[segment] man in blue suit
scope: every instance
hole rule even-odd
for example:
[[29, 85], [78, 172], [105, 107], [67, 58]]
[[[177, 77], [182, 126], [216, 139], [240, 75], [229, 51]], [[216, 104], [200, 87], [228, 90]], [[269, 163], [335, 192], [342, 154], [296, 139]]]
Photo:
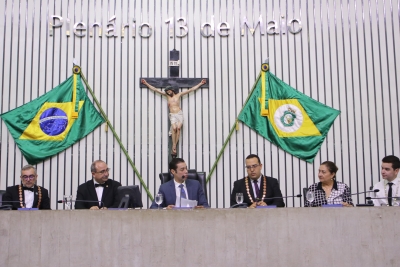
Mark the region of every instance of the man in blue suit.
[[[160, 205], [160, 207], [166, 207], [166, 209], [170, 209], [175, 208], [176, 200], [182, 198], [186, 198], [190, 200], [197, 200], [197, 204], [196, 208], [208, 208], [209, 206], [203, 190], [200, 184], [197, 180], [187, 179], [188, 171], [187, 166], [183, 159], [179, 158], [174, 158], [169, 164], [169, 169], [171, 173], [175, 178], [161, 185], [158, 194], [163, 194], [163, 201]], [[154, 202], [153, 202], [150, 208], [153, 209], [157, 209], [158, 205]]]

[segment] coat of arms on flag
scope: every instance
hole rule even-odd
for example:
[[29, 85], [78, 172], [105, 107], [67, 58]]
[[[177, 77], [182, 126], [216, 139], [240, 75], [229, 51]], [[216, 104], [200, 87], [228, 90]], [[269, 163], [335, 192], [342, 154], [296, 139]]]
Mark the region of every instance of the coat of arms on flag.
[[340, 113], [340, 111], [327, 106], [309, 97], [286, 84], [271, 73], [267, 64], [263, 64], [261, 73], [256, 82], [255, 87], [247, 102], [239, 115], [238, 119], [262, 136], [287, 152], [295, 156], [308, 162], [312, 162], [319, 150], [329, 130], [335, 119]]

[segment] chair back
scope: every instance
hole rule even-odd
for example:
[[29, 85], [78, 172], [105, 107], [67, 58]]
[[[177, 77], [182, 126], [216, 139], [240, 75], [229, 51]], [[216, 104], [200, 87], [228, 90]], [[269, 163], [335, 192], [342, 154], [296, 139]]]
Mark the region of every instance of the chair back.
[[[193, 169], [189, 169], [191, 170], [188, 170], [188, 175], [187, 179], [190, 179], [197, 180], [200, 184], [203, 190], [207, 200], [208, 200], [207, 190], [206, 181], [206, 173], [204, 172], [197, 172], [197, 171]], [[167, 182], [173, 179], [173, 175], [169, 172], [165, 173], [160, 173], [159, 176], [160, 179], [162, 184]]]
[[307, 186], [306, 188], [303, 188], [303, 195], [304, 203], [308, 202], [307, 201], [306, 195], [307, 195], [308, 190]]
[[3, 205], [2, 200], [3, 196], [6, 192], [6, 190], [0, 190], [0, 210], [12, 210], [12, 205], [8, 205], [10, 204]]
[[0, 190], [0, 206], [2, 206], [2, 200], [3, 196], [6, 192], [6, 190]]

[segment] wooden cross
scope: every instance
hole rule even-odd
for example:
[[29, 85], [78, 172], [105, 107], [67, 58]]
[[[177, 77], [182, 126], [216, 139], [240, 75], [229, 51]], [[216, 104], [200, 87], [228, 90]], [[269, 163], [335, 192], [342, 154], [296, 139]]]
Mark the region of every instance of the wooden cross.
[[[195, 86], [199, 84], [202, 80], [206, 80], [206, 84], [202, 85], [202, 88], [209, 88], [209, 82], [208, 78], [179, 78], [179, 68], [180, 64], [179, 57], [179, 51], [174, 49], [170, 51], [169, 70], [169, 78], [156, 78], [140, 77], [139, 83], [141, 88], [147, 88], [147, 86], [141, 82], [144, 78], [147, 82], [147, 83], [157, 88], [162, 89], [168, 86], [172, 86], [174, 88], [190, 88]], [[168, 144], [168, 151], [172, 151], [172, 138], [170, 138]], [[169, 158], [169, 163], [173, 157], [168, 152]], [[172, 126], [168, 119], [168, 129]], [[177, 154], [179, 149], [176, 149]], [[174, 157], [178, 156], [176, 154]]]

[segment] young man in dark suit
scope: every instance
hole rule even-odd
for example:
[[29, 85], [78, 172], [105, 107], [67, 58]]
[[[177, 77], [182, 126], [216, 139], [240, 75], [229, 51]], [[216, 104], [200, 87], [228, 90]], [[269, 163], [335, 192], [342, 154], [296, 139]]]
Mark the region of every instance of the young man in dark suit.
[[110, 170], [105, 162], [101, 160], [97, 160], [92, 163], [91, 167], [92, 179], [83, 184], [78, 187], [75, 205], [75, 209], [98, 209], [115, 208], [119, 205], [117, 188], [122, 185], [120, 183], [109, 178], [109, 170]]
[[254, 208], [257, 206], [276, 205], [278, 207], [284, 207], [285, 205], [283, 200], [281, 191], [277, 179], [266, 176], [261, 174], [262, 165], [258, 156], [254, 154], [250, 154], [246, 159], [245, 165], [248, 175], [248, 176], [234, 182], [234, 186], [232, 191], [230, 204], [232, 206], [236, 204], [236, 193], [243, 193], [243, 203], [247, 203], [249, 208]]
[[[209, 206], [203, 190], [200, 184], [197, 180], [187, 179], [188, 171], [187, 166], [183, 159], [179, 158], [174, 158], [169, 164], [169, 168], [171, 173], [175, 178], [161, 185], [159, 189], [159, 194], [163, 194], [163, 201], [160, 205], [160, 207], [166, 207], [166, 209], [171, 209], [175, 206], [177, 198], [186, 198], [190, 200], [196, 200], [198, 205], [194, 208], [208, 208]], [[154, 202], [153, 202], [150, 208], [153, 209], [157, 209], [158, 205]]]
[[[3, 205], [12, 205], [12, 209], [25, 208], [37, 208], [41, 210], [46, 209], [50, 209], [50, 200], [48, 190], [40, 186], [35, 185], [38, 177], [36, 169], [31, 165], [25, 165], [21, 170], [21, 184], [9, 187], [6, 188], [6, 192], [3, 196]], [[14, 201], [12, 202], [7, 202], [8, 201]]]

